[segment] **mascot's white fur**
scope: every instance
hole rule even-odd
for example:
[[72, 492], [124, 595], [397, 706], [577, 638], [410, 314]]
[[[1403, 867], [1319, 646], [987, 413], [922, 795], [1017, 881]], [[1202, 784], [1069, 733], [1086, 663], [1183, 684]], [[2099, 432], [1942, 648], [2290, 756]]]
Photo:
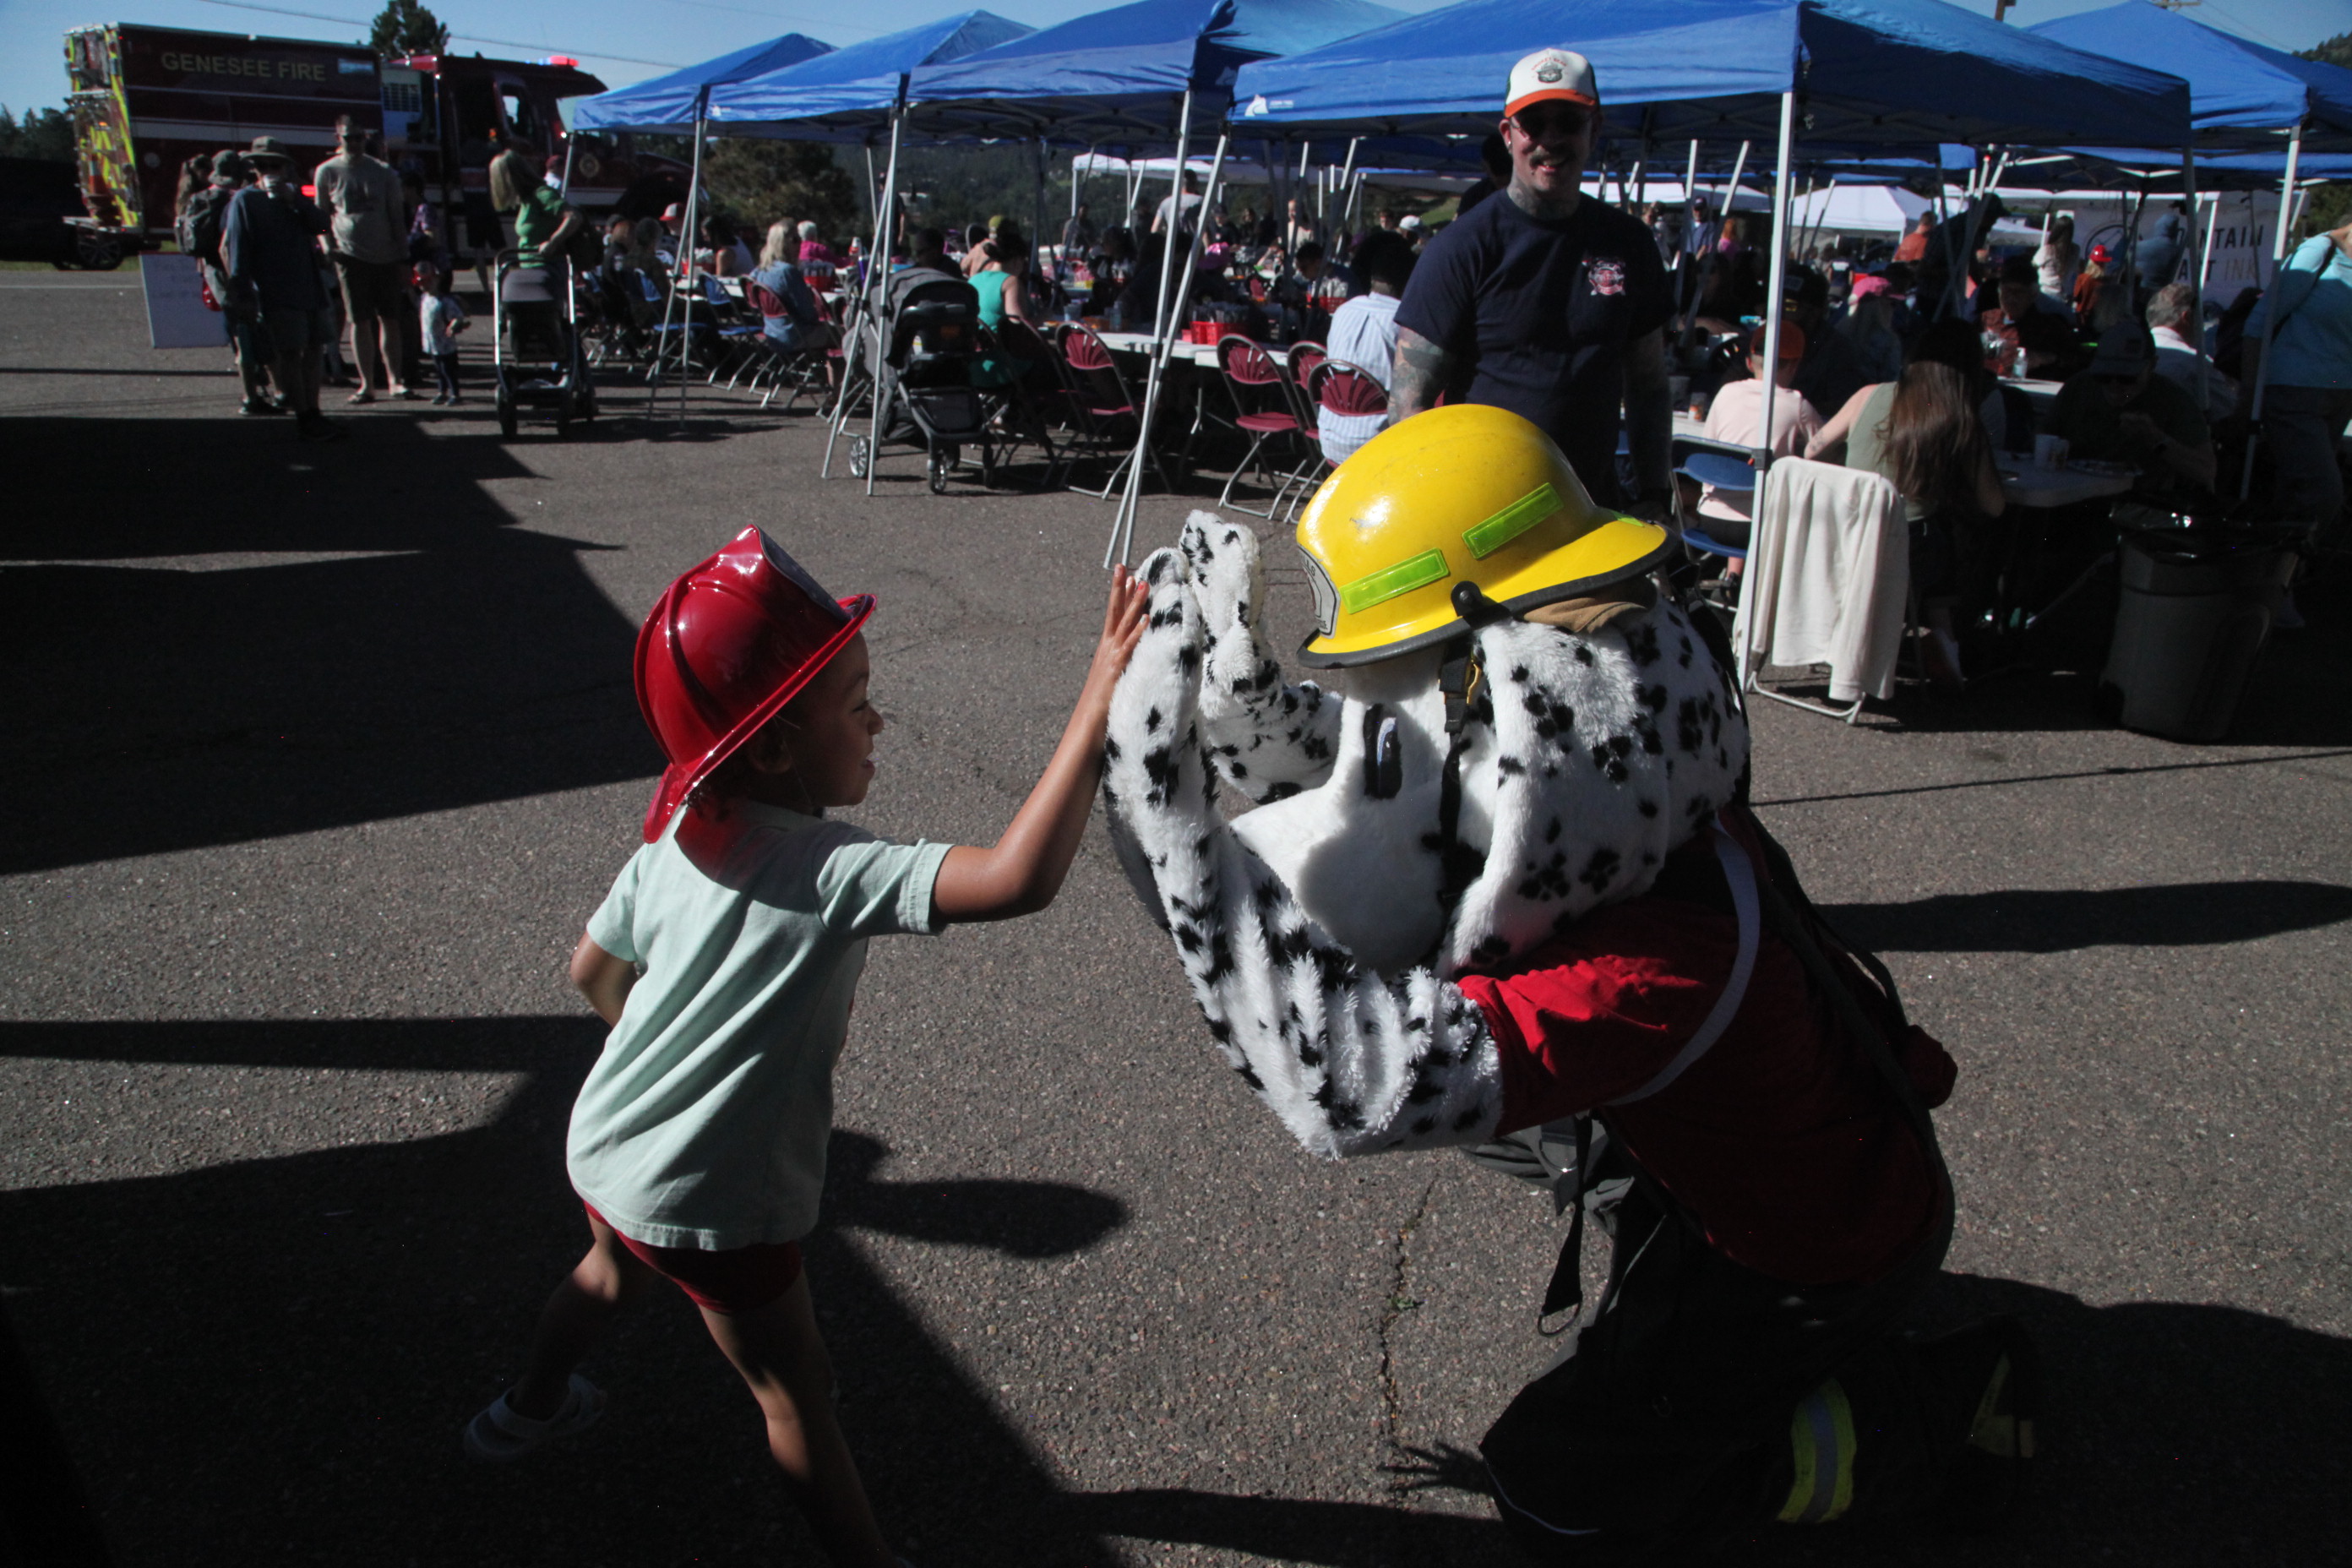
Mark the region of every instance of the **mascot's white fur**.
[[[1310, 683], [1286, 685], [1258, 629], [1265, 591], [1255, 534], [1196, 511], [1175, 549], [1157, 552], [1141, 569], [1152, 595], [1149, 626], [1113, 700], [1103, 789], [1120, 859], [1171, 933], [1211, 1032], [1232, 1066], [1308, 1149], [1328, 1157], [1488, 1141], [1503, 1108], [1496, 1050], [1480, 1011], [1450, 981], [1465, 969], [1507, 965], [1597, 907], [1646, 891], [1663, 861], [1728, 801], [1746, 762], [1748, 738], [1729, 683], [1681, 612], [1662, 601], [1586, 634], [1511, 618], [1473, 633], [1484, 679], [1472, 690], [1460, 757], [1459, 842], [1479, 863], [1448, 919], [1440, 906], [1445, 844], [1439, 805], [1448, 745], [1438, 650], [1426, 650], [1349, 669], [1344, 700]], [[1215, 806], [1219, 775], [1262, 804], [1228, 824]]]

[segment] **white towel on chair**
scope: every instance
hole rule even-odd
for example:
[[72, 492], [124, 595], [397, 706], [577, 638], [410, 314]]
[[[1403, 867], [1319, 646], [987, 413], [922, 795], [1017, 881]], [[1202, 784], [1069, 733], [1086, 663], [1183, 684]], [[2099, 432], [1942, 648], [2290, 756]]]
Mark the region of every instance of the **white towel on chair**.
[[1797, 458], [1775, 460], [1769, 472], [1741, 584], [1736, 631], [1742, 688], [1761, 667], [1825, 664], [1831, 668], [1830, 700], [1850, 703], [1865, 693], [1882, 700], [1890, 697], [1906, 616], [1909, 539], [1897, 493], [1890, 482], [1875, 473]]

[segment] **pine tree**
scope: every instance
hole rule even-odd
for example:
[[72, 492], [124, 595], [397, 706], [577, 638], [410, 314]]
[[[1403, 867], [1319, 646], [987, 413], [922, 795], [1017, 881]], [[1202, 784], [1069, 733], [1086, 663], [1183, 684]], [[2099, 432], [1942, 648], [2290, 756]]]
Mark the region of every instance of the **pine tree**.
[[62, 110], [54, 108], [27, 110], [20, 120], [0, 105], [0, 156], [62, 161], [71, 161], [75, 155], [74, 134], [69, 116]]
[[398, 57], [417, 54], [437, 55], [447, 51], [449, 31], [420, 0], [389, 0], [374, 19], [367, 45], [383, 56]]

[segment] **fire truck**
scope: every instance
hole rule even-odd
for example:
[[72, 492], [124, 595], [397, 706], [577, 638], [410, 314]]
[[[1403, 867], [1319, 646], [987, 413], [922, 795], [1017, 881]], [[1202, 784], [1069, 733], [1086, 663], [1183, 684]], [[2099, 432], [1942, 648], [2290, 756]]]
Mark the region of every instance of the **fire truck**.
[[382, 136], [388, 162], [420, 177], [427, 200], [441, 208], [452, 252], [464, 266], [509, 243], [488, 198], [488, 164], [510, 142], [572, 163], [568, 200], [593, 216], [652, 213], [683, 195], [688, 170], [676, 160], [644, 155], [625, 137], [582, 134], [572, 147], [558, 109], [562, 100], [604, 91], [604, 84], [566, 57], [523, 61], [444, 55], [382, 58], [364, 46], [116, 24], [73, 30], [65, 39], [87, 251], [110, 243], [129, 251], [151, 247], [172, 236], [178, 174], [185, 159], [271, 136], [287, 145], [300, 174], [338, 153], [334, 123], [344, 113]]

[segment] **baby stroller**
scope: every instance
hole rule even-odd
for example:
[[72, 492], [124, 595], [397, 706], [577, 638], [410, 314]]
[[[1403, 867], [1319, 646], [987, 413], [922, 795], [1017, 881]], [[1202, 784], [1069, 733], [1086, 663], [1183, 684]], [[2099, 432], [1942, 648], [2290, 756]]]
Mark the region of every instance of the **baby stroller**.
[[[920, 448], [926, 456], [929, 482], [933, 493], [945, 493], [949, 470], [960, 462], [964, 444], [979, 447], [981, 483], [992, 484], [996, 454], [989, 430], [990, 401], [972, 384], [973, 360], [979, 350], [979, 300], [971, 283], [940, 273], [910, 271], [892, 279], [879, 331], [860, 332], [861, 355], [867, 363], [866, 391], [877, 411], [868, 428], [878, 433], [879, 442]], [[852, 435], [849, 452], [850, 472], [872, 487], [873, 468], [879, 456], [872, 435]]]
[[496, 258], [493, 339], [497, 415], [502, 437], [515, 438], [522, 407], [551, 410], [558, 437], [568, 437], [573, 419], [593, 419], [596, 410], [594, 391], [582, 345], [572, 269], [522, 265], [519, 250], [500, 250]]

